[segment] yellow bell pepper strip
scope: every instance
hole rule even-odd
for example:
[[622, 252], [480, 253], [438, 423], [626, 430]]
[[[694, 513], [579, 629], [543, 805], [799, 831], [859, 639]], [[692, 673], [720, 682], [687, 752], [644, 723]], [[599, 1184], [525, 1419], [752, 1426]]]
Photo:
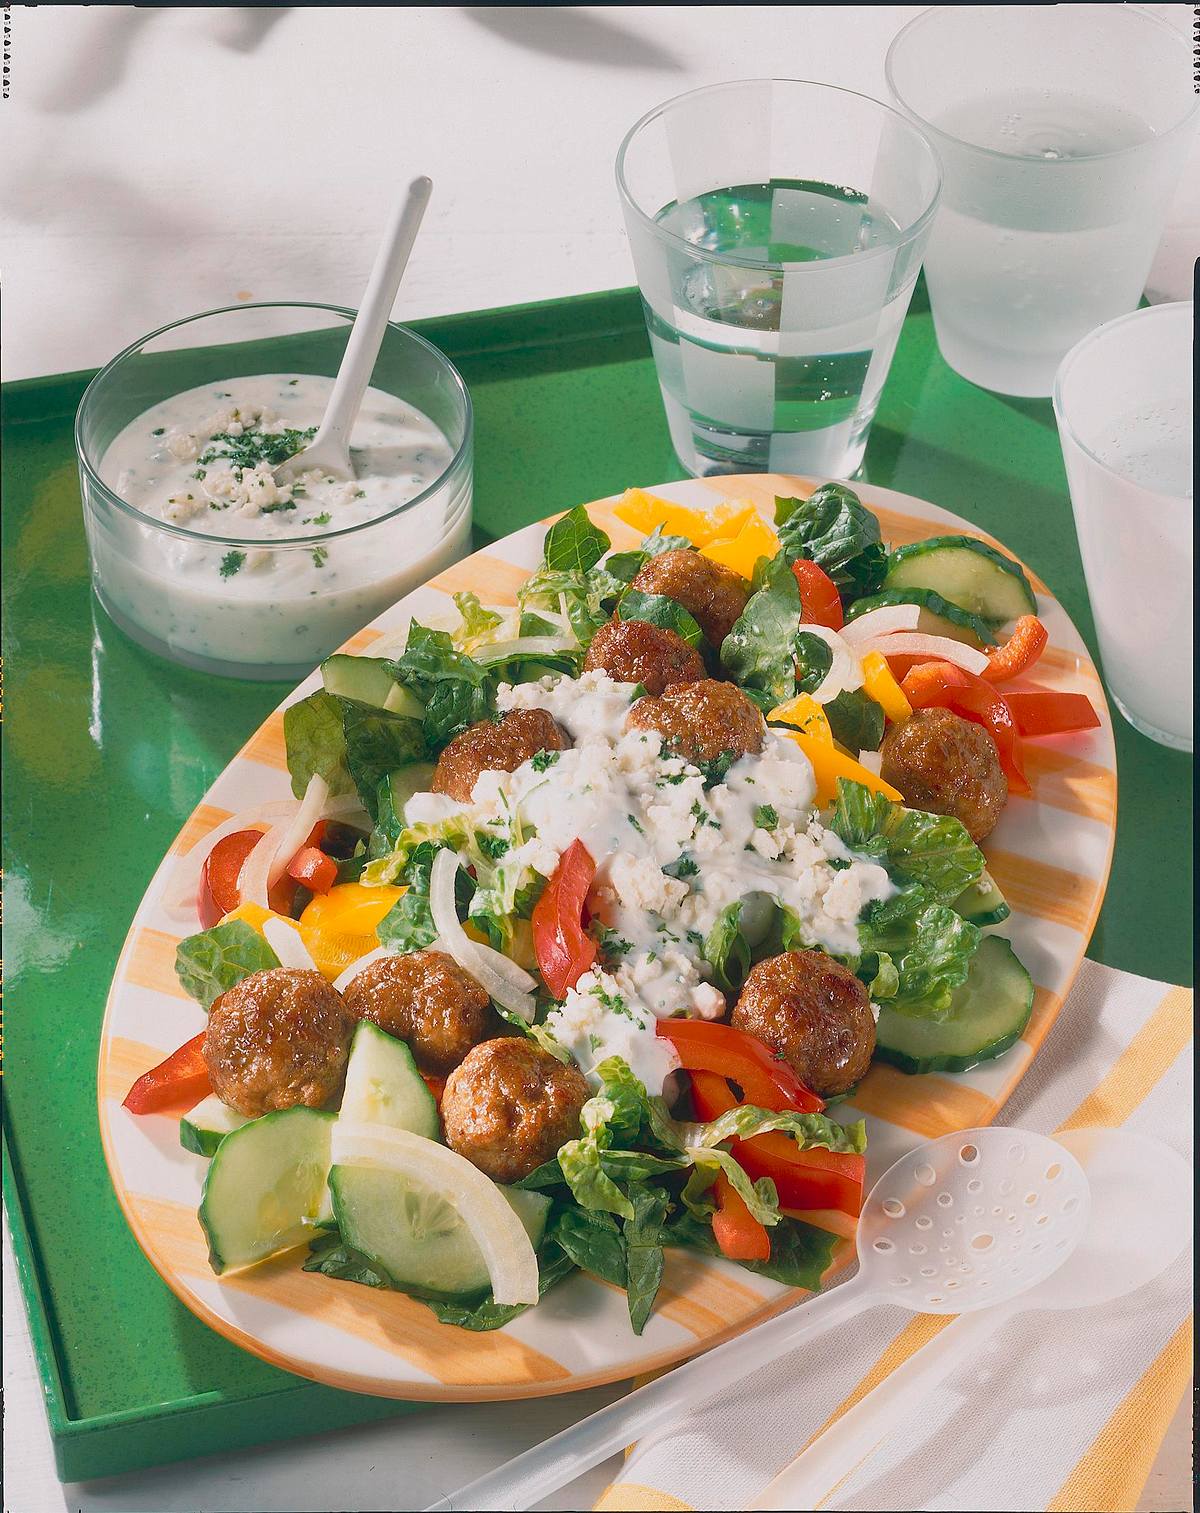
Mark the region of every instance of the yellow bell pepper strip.
[[748, 501], [725, 501], [706, 512], [677, 504], [639, 489], [630, 488], [613, 511], [620, 520], [647, 534], [660, 527], [664, 534], [681, 536], [699, 548], [720, 537], [733, 535], [754, 512], [754, 505]]
[[817, 785], [817, 801], [821, 804], [832, 802], [836, 797], [838, 777], [859, 783], [895, 802], [903, 803], [903, 795], [879, 776], [834, 745], [796, 731], [789, 730], [781, 732], [796, 743], [812, 763]]
[[832, 730], [824, 709], [810, 694], [804, 693], [786, 701], [770, 711], [767, 717], [768, 721], [787, 725], [812, 738], [829, 745], [833, 744]]
[[264, 923], [270, 919], [285, 917], [252, 902], [243, 902], [222, 917], [219, 923], [244, 922], [261, 934]]
[[356, 883], [346, 883], [333, 887], [328, 894], [314, 896], [300, 917], [299, 928], [302, 941], [322, 974], [331, 981], [335, 980], [347, 967], [380, 944], [376, 931], [379, 924], [406, 889], [399, 886], [369, 887]]
[[713, 541], [699, 549], [701, 555], [728, 568], [748, 580], [752, 578], [755, 565], [761, 557], [773, 558], [779, 551], [779, 540], [772, 527], [755, 513], [742, 526], [735, 537], [728, 540]]
[[864, 692], [881, 707], [889, 720], [898, 725], [910, 717], [913, 711], [910, 702], [892, 673], [883, 654], [878, 651], [870, 651], [861, 658]]

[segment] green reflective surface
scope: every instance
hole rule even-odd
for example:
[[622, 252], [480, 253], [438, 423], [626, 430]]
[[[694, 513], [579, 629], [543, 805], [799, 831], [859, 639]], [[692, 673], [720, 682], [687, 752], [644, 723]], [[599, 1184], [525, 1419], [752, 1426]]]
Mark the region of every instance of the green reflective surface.
[[[129, 642], [91, 603], [71, 429], [87, 374], [11, 384], [5, 391], [4, 501], [6, 1042], [5, 1117], [15, 1234], [62, 1472], [85, 1477], [393, 1413], [402, 1405], [322, 1389], [262, 1364], [211, 1332], [175, 1300], [142, 1257], [116, 1206], [99, 1146], [94, 1071], [104, 999], [128, 923], [159, 859], [197, 800], [288, 687], [214, 679], [158, 660]], [[684, 476], [670, 447], [636, 293], [624, 291], [417, 324], [460, 367], [476, 406], [476, 544], [480, 546], [552, 511], [624, 488]], [[1002, 399], [966, 384], [940, 360], [923, 295], [917, 290], [866, 455], [870, 480], [935, 501], [993, 532], [1050, 584], [1096, 653], [1050, 402]], [[1089, 956], [1150, 977], [1183, 983], [1191, 980], [1190, 759], [1155, 745], [1117, 718], [1120, 823], [1111, 884]]]

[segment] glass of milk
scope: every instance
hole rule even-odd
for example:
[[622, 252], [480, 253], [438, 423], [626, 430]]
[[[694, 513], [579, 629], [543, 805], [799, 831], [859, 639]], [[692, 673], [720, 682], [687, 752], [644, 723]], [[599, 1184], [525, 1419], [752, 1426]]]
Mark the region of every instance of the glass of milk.
[[1106, 682], [1117, 706], [1134, 727], [1156, 741], [1179, 750], [1192, 751], [1193, 475], [1192, 448], [1194, 307], [1190, 301], [1144, 308], [1109, 322], [1080, 341], [1063, 360], [1055, 383], [1053, 399]]
[[1158, 246], [1168, 205], [1186, 159], [1197, 118], [1187, 37], [1167, 23], [1128, 5], [1063, 4], [935, 7], [909, 23], [892, 42], [885, 69], [894, 100], [932, 135], [946, 173], [942, 201], [924, 260], [939, 348], [949, 365], [972, 382], [1007, 395], [1047, 397], [1064, 354], [1089, 330], [1136, 307]]
[[322, 418], [353, 320], [353, 311], [313, 304], [248, 304], [205, 313], [171, 324], [131, 345], [99, 372], [84, 394], [76, 420], [76, 443], [94, 592], [109, 617], [136, 642], [162, 656], [209, 673], [253, 679], [298, 679], [377, 614], [469, 551], [472, 491], [472, 409], [464, 383], [448, 359], [418, 335], [394, 323], [388, 327], [350, 443], [354, 477], [339, 480], [316, 473], [276, 485], [274, 468], [305, 445]]

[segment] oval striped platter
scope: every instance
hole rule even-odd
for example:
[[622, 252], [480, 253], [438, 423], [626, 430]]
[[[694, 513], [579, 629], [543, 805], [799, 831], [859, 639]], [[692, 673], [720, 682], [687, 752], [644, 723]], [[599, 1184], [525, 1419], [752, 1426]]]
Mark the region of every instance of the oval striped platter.
[[[407, 1399], [458, 1401], [529, 1397], [575, 1390], [661, 1368], [712, 1345], [791, 1303], [799, 1294], [722, 1261], [670, 1251], [658, 1305], [640, 1340], [629, 1329], [623, 1293], [578, 1274], [501, 1331], [481, 1335], [442, 1325], [416, 1300], [301, 1272], [302, 1251], [221, 1280], [212, 1274], [196, 1213], [206, 1163], [181, 1149], [174, 1118], [131, 1116], [119, 1106], [133, 1079], [203, 1027], [203, 1012], [179, 989], [172, 966], [180, 928], [162, 911], [161, 898], [173, 865], [228, 815], [258, 801], [289, 796], [281, 710], [320, 685], [315, 673], [252, 736], [190, 817], [150, 883], [125, 942], [109, 996], [98, 1062], [100, 1133], [115, 1190], [132, 1230], [151, 1263], [184, 1304], [221, 1334], [275, 1365], [335, 1387]], [[1100, 681], [1075, 628], [1046, 588], [1031, 574], [1051, 642], [1038, 670], [1040, 684], [1086, 692], [1101, 714], [1102, 727], [1085, 735], [1030, 742], [1025, 749], [1034, 798], [1014, 798], [986, 847], [989, 867], [1014, 909], [1003, 927], [1037, 984], [1033, 1016], [1022, 1040], [1005, 1057], [963, 1075], [911, 1077], [876, 1064], [856, 1095], [854, 1110], [869, 1121], [871, 1180], [920, 1139], [990, 1122], [1045, 1038], [1076, 973], [1104, 896], [1115, 833], [1116, 777], [1112, 729]], [[507, 605], [542, 555], [543, 521], [457, 564], [383, 614], [342, 648], [356, 653], [378, 650], [413, 618], [436, 622], [454, 613], [448, 595], [470, 589], [486, 603]], [[863, 484], [857, 490], [879, 518], [891, 546], [949, 532], [983, 535], [952, 514], [915, 498]], [[813, 482], [769, 474], [672, 483], [652, 490], [677, 502], [707, 508], [722, 498], [752, 498], [769, 520], [775, 494], [807, 495]], [[613, 497], [588, 507], [619, 550], [638, 544], [640, 535], [615, 517]]]

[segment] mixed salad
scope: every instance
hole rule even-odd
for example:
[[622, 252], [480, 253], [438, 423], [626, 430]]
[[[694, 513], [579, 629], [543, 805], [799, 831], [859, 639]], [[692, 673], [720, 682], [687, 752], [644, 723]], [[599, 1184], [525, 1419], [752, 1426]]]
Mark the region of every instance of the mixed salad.
[[878, 1058], [911, 1073], [960, 1071], [1007, 1051], [1027, 1025], [1034, 990], [999, 926], [1010, 912], [978, 849], [1011, 795], [1028, 793], [1021, 743], [1099, 724], [1088, 699], [1023, 682], [1048, 642], [1020, 565], [978, 540], [950, 535], [887, 551], [876, 519], [847, 486], [827, 483], [806, 499], [777, 499], [773, 526], [738, 501], [701, 513], [631, 489], [616, 512], [645, 535], [639, 548], [618, 552], [581, 506], [548, 529], [542, 562], [506, 611], [459, 593], [454, 626], [411, 625], [389, 655], [329, 657], [320, 689], [286, 709], [284, 730], [295, 799], [236, 815], [179, 863], [166, 905], [199, 927], [178, 946], [178, 979], [209, 1015], [205, 1030], [136, 1082], [124, 1104], [134, 1114], [183, 1110], [181, 1142], [209, 1162], [200, 1214], [218, 1274], [307, 1245], [306, 1271], [423, 1298], [442, 1320], [474, 1330], [497, 1328], [578, 1268], [626, 1291], [633, 1330], [646, 1326], [672, 1246], [723, 1257], [796, 1287], [817, 1288], [839, 1237], [852, 1234], [863, 1199], [865, 1129], [838, 1110]]

